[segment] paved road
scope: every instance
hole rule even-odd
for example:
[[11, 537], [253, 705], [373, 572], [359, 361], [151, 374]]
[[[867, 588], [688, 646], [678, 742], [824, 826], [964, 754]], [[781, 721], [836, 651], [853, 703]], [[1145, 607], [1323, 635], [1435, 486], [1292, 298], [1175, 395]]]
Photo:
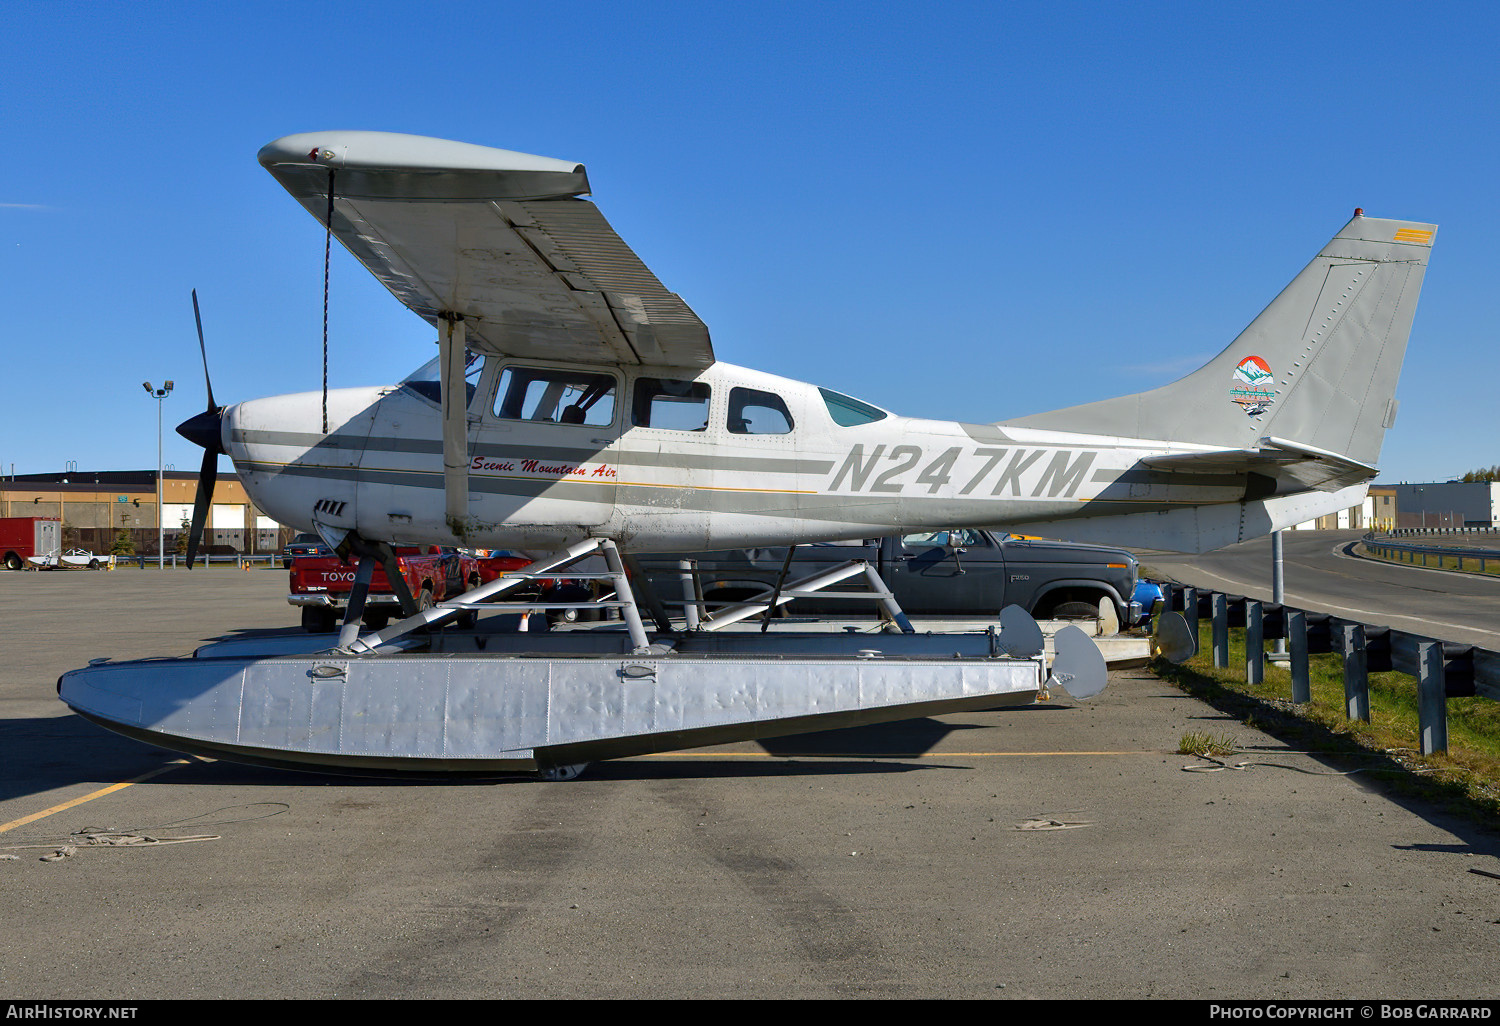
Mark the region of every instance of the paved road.
[[[1362, 762], [1300, 754], [1135, 670], [1116, 674], [1098, 701], [934, 718], [762, 747], [751, 744], [600, 765], [574, 783], [418, 784], [358, 781], [186, 761], [111, 735], [67, 713], [52, 694], [56, 675], [93, 657], [180, 653], [227, 628], [289, 624], [281, 573], [120, 571], [110, 574], [0, 574], [0, 848], [0, 922], [6, 925], [0, 991], [9, 998], [422, 997], [891, 997], [1476, 998], [1494, 994], [1493, 955], [1500, 933], [1500, 837], [1417, 803], [1380, 794]], [[1188, 729], [1235, 733], [1253, 766], [1244, 772], [1184, 772], [1195, 761], [1169, 753]], [[57, 862], [38, 860], [88, 827], [218, 839], [149, 847], [85, 847]]]
[[[1362, 531], [1310, 531], [1283, 533], [1284, 589], [1288, 605], [1331, 613], [1426, 636], [1500, 650], [1500, 579], [1399, 565], [1358, 557], [1351, 552]], [[1271, 558], [1268, 537], [1194, 556], [1143, 551], [1139, 557], [1147, 566], [1179, 582], [1264, 600], [1270, 600]]]

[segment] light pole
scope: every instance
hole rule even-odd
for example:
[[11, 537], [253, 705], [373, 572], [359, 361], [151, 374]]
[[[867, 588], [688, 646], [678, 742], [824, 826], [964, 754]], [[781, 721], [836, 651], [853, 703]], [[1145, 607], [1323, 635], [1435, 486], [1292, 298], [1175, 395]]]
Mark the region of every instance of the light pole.
[[158, 547], [159, 569], [164, 569], [164, 533], [162, 477], [162, 402], [173, 390], [173, 381], [167, 380], [161, 388], [153, 388], [150, 382], [144, 382], [143, 387], [147, 394], [158, 401], [158, 462], [157, 491]]

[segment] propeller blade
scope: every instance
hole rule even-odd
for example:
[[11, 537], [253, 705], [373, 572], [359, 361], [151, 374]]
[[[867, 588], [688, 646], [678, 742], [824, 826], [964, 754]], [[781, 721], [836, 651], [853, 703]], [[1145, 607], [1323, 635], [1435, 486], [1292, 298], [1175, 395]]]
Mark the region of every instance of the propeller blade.
[[213, 490], [216, 482], [218, 454], [216, 450], [206, 448], [203, 462], [201, 466], [188, 543], [187, 553], [188, 567], [191, 569], [199, 549], [203, 531], [211, 504]]
[[211, 411], [218, 409], [213, 396], [209, 375], [204, 337], [198, 301], [195, 288], [192, 292], [192, 299], [205, 377], [205, 382], [207, 397], [207, 409]]

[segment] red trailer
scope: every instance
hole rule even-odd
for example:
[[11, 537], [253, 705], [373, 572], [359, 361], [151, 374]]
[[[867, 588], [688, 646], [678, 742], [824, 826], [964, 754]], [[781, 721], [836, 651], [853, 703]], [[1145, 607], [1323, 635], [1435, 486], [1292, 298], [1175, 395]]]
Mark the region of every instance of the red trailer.
[[26, 566], [26, 561], [34, 556], [51, 557], [56, 561], [61, 554], [62, 524], [59, 517], [9, 517], [0, 519], [0, 565], [12, 570], [20, 570]]

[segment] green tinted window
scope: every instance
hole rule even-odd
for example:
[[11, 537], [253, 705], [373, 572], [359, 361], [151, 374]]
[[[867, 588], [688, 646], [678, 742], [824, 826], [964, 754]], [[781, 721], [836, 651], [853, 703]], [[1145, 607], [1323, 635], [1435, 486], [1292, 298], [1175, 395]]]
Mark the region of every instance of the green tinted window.
[[820, 387], [819, 391], [832, 418], [839, 426], [855, 426], [879, 421], [887, 416], [885, 412], [849, 396]]

